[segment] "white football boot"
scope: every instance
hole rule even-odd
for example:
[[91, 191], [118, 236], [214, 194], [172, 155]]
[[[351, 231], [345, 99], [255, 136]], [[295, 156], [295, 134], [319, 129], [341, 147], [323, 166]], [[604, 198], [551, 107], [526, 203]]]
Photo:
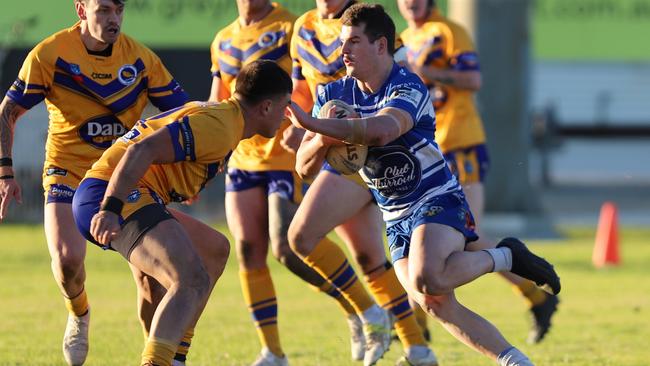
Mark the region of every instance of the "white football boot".
[[89, 331], [90, 309], [88, 309], [87, 313], [79, 318], [73, 314], [69, 314], [66, 328], [63, 339], [63, 351], [64, 357], [68, 365], [73, 366], [80, 366], [84, 364], [89, 350], [89, 344], [88, 335]]
[[378, 360], [382, 358], [384, 354], [388, 351], [390, 345], [391, 339], [390, 333], [391, 325], [390, 319], [388, 314], [385, 310], [378, 307], [381, 311], [378, 321], [363, 324], [366, 343], [366, 349], [364, 357], [364, 366], [370, 366], [375, 365]]
[[396, 366], [438, 366], [438, 362], [436, 357], [434, 353], [428, 346], [419, 345], [417, 346], [413, 346], [409, 348], [404, 356], [403, 356], [397, 361]]
[[255, 362], [250, 365], [253, 366], [288, 366], [289, 364], [286, 355], [283, 357], [279, 357], [273, 353], [266, 347], [264, 347]]
[[347, 317], [347, 320], [350, 332], [351, 356], [352, 360], [359, 361], [363, 360], [365, 352], [366, 345], [365, 338], [363, 330], [363, 324], [361, 320], [358, 315], [352, 314]]

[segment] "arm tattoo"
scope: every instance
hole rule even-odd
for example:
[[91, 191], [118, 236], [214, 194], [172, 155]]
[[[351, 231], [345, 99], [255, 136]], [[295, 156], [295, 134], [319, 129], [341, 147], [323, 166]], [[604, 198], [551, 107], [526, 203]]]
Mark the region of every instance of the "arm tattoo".
[[18, 118], [24, 113], [24, 109], [12, 100], [6, 97], [5, 97], [0, 106], [0, 157], [7, 157], [11, 156], [11, 152], [13, 141], [13, 137], [15, 124]]

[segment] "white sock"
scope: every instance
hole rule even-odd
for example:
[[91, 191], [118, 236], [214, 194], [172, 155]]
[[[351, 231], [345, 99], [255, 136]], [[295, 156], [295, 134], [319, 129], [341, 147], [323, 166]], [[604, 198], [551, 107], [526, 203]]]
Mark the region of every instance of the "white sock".
[[497, 357], [497, 362], [499, 366], [535, 366], [523, 353], [513, 346], [507, 349], [500, 353]]
[[373, 305], [361, 313], [360, 318], [364, 324], [371, 323], [375, 324], [379, 323], [383, 323], [383, 320], [385, 316], [384, 310], [377, 305], [378, 304], [373, 304]]
[[494, 266], [491, 272], [495, 272], [510, 271], [512, 268], [512, 253], [510, 249], [506, 247], [501, 247], [497, 248], [484, 249], [482, 250], [486, 252], [493, 258]]

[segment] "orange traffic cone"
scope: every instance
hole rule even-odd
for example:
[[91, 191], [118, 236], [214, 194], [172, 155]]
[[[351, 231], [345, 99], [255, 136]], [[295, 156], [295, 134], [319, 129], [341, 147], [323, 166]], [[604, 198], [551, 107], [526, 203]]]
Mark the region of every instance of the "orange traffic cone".
[[593, 265], [599, 268], [608, 265], [618, 265], [620, 262], [619, 251], [617, 206], [612, 202], [605, 202], [601, 208], [595, 243], [592, 258]]

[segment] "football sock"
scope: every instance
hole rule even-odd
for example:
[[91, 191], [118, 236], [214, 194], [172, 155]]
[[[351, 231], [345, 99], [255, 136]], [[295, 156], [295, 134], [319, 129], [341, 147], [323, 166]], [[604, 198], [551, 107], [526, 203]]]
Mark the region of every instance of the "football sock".
[[158, 366], [171, 366], [172, 360], [177, 347], [177, 343], [153, 337], [151, 337], [147, 342], [142, 353], [141, 364], [142, 365], [152, 364]]
[[356, 314], [356, 310], [354, 308], [344, 296], [339, 292], [337, 288], [330, 283], [326, 281], [321, 286], [317, 288], [318, 287], [313, 286], [317, 291], [322, 292], [326, 294], [335, 299], [340, 308], [348, 315]]
[[488, 253], [492, 257], [494, 265], [491, 272], [510, 271], [512, 267], [512, 253], [510, 249], [506, 247], [501, 247], [497, 248], [483, 249], [483, 251]]
[[65, 304], [70, 313], [74, 314], [75, 316], [80, 317], [86, 314], [88, 310], [89, 306], [86, 292], [84, 287], [79, 294], [71, 298], [64, 297]]
[[526, 300], [528, 304], [531, 308], [544, 302], [548, 295], [533, 282], [528, 280], [525, 280], [520, 283], [516, 285], [513, 285], [513, 290], [521, 294]]
[[175, 354], [174, 359], [178, 361], [185, 362], [186, 360], [194, 333], [194, 328], [189, 328], [185, 333], [179, 344]]
[[367, 284], [377, 303], [383, 308], [391, 313], [395, 320], [394, 328], [404, 348], [407, 349], [414, 345], [425, 345], [426, 343], [422, 332], [413, 315], [413, 311], [408, 301], [408, 296], [398, 280], [393, 267], [391, 266], [381, 274], [373, 279], [366, 278]]
[[310, 254], [304, 257], [303, 261], [323, 276], [338, 289], [354, 308], [358, 314], [367, 309], [374, 304], [372, 299], [358, 279], [354, 270], [347, 260], [343, 251], [333, 242], [328, 240], [319, 242]]
[[271, 276], [268, 268], [246, 271], [240, 271], [240, 280], [245, 301], [251, 313], [262, 346], [266, 347], [278, 357], [283, 357], [284, 353], [281, 346], [277, 321], [277, 301]]

